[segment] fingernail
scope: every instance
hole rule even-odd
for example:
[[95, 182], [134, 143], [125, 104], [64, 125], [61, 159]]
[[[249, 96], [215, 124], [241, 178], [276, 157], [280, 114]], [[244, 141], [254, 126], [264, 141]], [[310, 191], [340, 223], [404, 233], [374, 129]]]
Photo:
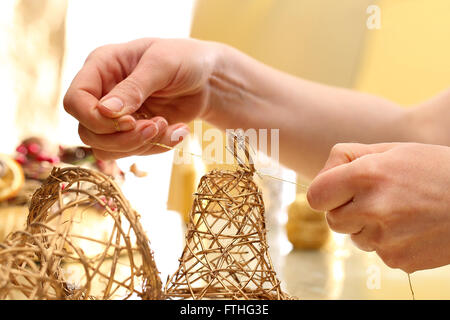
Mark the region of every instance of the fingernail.
[[142, 131], [142, 137], [145, 141], [146, 140], [153, 138], [158, 132], [158, 128], [153, 124], [148, 125], [150, 126], [145, 127]]
[[160, 118], [156, 120], [156, 124], [158, 127], [158, 128], [160, 131], [165, 129], [168, 125], [168, 123], [164, 118]]
[[127, 131], [132, 130], [136, 127], [136, 123], [133, 119], [127, 118], [123, 119], [119, 119], [118, 122], [120, 127], [120, 131]]
[[119, 112], [123, 109], [124, 105], [121, 99], [120, 99], [116, 97], [112, 97], [112, 98], [107, 99], [104, 101], [100, 102], [103, 106], [113, 112]]
[[189, 133], [189, 129], [188, 131], [187, 127], [181, 127], [173, 131], [173, 132], [171, 136], [171, 141], [181, 142]]

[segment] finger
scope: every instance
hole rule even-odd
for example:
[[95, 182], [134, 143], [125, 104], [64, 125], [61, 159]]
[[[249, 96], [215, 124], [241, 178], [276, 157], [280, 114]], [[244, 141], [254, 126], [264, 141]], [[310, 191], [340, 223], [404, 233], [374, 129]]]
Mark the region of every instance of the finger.
[[364, 157], [379, 153], [385, 152], [399, 145], [398, 143], [386, 143], [369, 145], [353, 143], [347, 143], [343, 144], [337, 144], [332, 151], [325, 167], [316, 177], [311, 184], [307, 194], [308, 200], [312, 208], [322, 211], [329, 211], [339, 207], [350, 201], [354, 195], [362, 186], [368, 182], [366, 171], [367, 171], [367, 161], [365, 161], [366, 166], [360, 163]]
[[168, 126], [167, 129], [145, 145], [136, 150], [131, 151], [127, 152], [112, 152], [99, 149], [93, 149], [95, 157], [101, 160], [107, 160], [118, 159], [130, 156], [141, 155], [147, 155], [156, 154], [169, 151], [184, 139], [189, 132], [188, 127], [184, 124], [180, 123], [174, 125]]
[[308, 189], [307, 198], [310, 205], [313, 209], [320, 211], [330, 211], [339, 207], [351, 201], [357, 191], [357, 186], [352, 178], [355, 167], [352, 163], [347, 163], [331, 169], [318, 175], [312, 182]]
[[320, 174], [328, 170], [340, 165], [351, 162], [365, 155], [385, 152], [393, 148], [399, 144], [397, 143], [389, 143], [371, 144], [349, 143], [338, 143], [331, 149], [329, 157], [323, 168], [319, 173]]
[[107, 134], [99, 135], [94, 133], [82, 125], [79, 125], [79, 134], [82, 141], [93, 148], [107, 151], [118, 152], [129, 152], [140, 148], [157, 136], [159, 132], [163, 132], [168, 126], [167, 121], [161, 117], [156, 117], [149, 120], [139, 120], [137, 123], [136, 128], [130, 131], [111, 134]]
[[178, 123], [187, 122], [191, 120], [193, 114], [200, 114], [204, 112], [199, 106], [206, 105], [205, 101], [208, 99], [205, 93], [193, 95], [164, 98], [155, 97], [156, 93], [144, 102], [144, 103], [138, 113], [141, 112], [162, 116], [170, 123]]
[[65, 110], [74, 117], [84, 126], [93, 132], [99, 134], [105, 134], [117, 132], [118, 130], [125, 131], [134, 129], [136, 125], [135, 119], [131, 116], [127, 116], [121, 117], [113, 121], [99, 113], [97, 106], [98, 100], [101, 96], [102, 86], [102, 80], [95, 65], [91, 62], [87, 62], [80, 72], [76, 75], [65, 96], [63, 102]]
[[326, 217], [328, 224], [332, 230], [338, 233], [353, 234], [359, 233], [364, 227], [365, 222], [363, 218], [358, 209], [358, 204], [354, 201], [349, 201], [348, 203], [337, 208], [329, 211], [326, 213]]
[[183, 123], [179, 123], [168, 127], [166, 131], [157, 139], [155, 139], [154, 143], [147, 151], [142, 154], [146, 155], [155, 154], [170, 150], [167, 148], [172, 148], [184, 140], [189, 133], [189, 129], [187, 125]]
[[365, 225], [360, 232], [351, 235], [351, 239], [352, 241], [355, 245], [357, 247], [361, 250], [369, 252], [376, 251], [378, 246], [375, 239], [377, 238], [379, 233], [379, 229], [375, 226], [371, 225]]
[[147, 98], [154, 92], [162, 89], [167, 86], [178, 68], [174, 62], [157, 50], [152, 50], [151, 46], [143, 55], [134, 69], [129, 76], [119, 83], [109, 92], [102, 98], [98, 105], [100, 112], [107, 117], [116, 118], [126, 114], [131, 114], [138, 110]]

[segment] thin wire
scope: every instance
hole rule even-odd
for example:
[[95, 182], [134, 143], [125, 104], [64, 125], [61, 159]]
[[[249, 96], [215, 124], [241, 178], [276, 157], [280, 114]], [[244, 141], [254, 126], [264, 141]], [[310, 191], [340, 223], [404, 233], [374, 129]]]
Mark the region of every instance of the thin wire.
[[[287, 183], [293, 184], [300, 188], [301, 190], [306, 191], [308, 190], [308, 186], [303, 184], [299, 184], [299, 183], [288, 180], [287, 180], [274, 176], [263, 173], [257, 170], [255, 170], [258, 175], [262, 178], [262, 177], [266, 177]], [[175, 150], [180, 151], [183, 153], [200, 158], [204, 160], [207, 160], [201, 155], [200, 155], [187, 151], [183, 150], [182, 148], [174, 147], [169, 146], [164, 144], [153, 142], [150, 143], [153, 144], [153, 145], [168, 149], [169, 150]], [[226, 150], [230, 151], [228, 148]], [[239, 160], [237, 161], [242, 161], [238, 158]]]
[[412, 296], [412, 300], [415, 300], [415, 295], [412, 285], [410, 274], [409, 273], [407, 274], [408, 276], [409, 285]]

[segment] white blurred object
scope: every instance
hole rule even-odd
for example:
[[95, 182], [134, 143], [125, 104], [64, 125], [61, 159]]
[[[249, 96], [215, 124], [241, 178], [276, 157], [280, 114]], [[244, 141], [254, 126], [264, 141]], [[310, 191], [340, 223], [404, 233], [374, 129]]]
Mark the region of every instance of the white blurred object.
[[76, 74], [80, 70], [88, 54], [98, 47], [106, 44], [126, 42], [144, 37], [179, 38], [189, 37], [194, 0], [134, 0], [122, 1], [100, 0], [72, 0], [68, 2], [66, 25], [66, 53], [62, 79], [63, 79], [62, 87], [60, 115], [60, 138], [67, 144], [81, 144], [77, 132], [77, 121], [67, 114], [62, 107], [62, 99], [66, 90]]
[[[166, 202], [169, 187], [171, 164], [173, 156], [173, 152], [167, 152], [162, 154], [144, 157], [130, 157], [118, 160], [118, 165], [126, 172], [125, 181], [122, 187], [122, 191], [133, 207], [141, 216], [140, 221], [149, 238], [151, 247], [155, 255], [155, 260], [163, 282], [166, 280], [167, 276], [177, 268], [179, 256], [183, 248], [184, 234], [183, 223], [181, 217], [178, 213], [172, 211], [168, 211]], [[127, 169], [133, 164], [136, 164], [137, 168], [147, 173], [147, 176], [141, 178], [137, 177]]]
[[0, 93], [2, 97], [2, 115], [0, 123], [2, 138], [0, 142], [0, 149], [5, 153], [11, 153], [21, 139], [34, 135], [45, 137], [55, 136], [54, 124], [58, 114], [57, 109], [61, 83], [60, 79], [64, 49], [64, 39], [65, 31], [64, 24], [66, 13], [66, 1], [58, 0], [36, 0], [32, 1], [20, 0], [0, 2], [0, 73], [2, 77], [0, 81]]
[[[7, 134], [11, 137], [16, 137], [17, 134], [14, 121], [10, 121], [15, 118], [17, 98], [14, 89], [14, 83], [10, 80], [13, 76], [13, 66], [8, 63], [9, 54], [9, 50], [8, 46], [2, 45], [0, 47], [0, 73], [3, 77], [0, 77], [0, 92], [2, 95], [2, 104], [1, 108], [2, 112], [1, 131], [2, 135]], [[10, 31], [12, 25], [15, 2], [13, 1], [0, 1], [0, 43], [5, 44], [11, 42], [13, 36]], [[2, 138], [0, 141], [0, 150], [5, 153], [10, 152], [15, 146], [17, 142], [17, 139], [6, 139]]]

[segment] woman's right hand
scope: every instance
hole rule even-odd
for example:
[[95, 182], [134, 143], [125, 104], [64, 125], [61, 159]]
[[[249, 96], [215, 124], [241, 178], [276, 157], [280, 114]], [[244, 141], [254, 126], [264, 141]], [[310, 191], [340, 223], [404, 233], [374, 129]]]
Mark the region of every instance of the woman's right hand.
[[215, 43], [189, 39], [165, 39], [145, 38], [121, 44], [107, 45], [94, 50], [87, 58], [82, 68], [72, 82], [64, 98], [64, 109], [79, 121], [79, 134], [82, 141], [93, 148], [95, 156], [103, 160], [114, 159], [134, 155], [146, 155], [166, 151], [166, 148], [155, 146], [155, 142], [173, 147], [189, 133], [186, 123], [196, 118], [204, 118], [210, 111], [210, 91], [209, 81], [213, 73], [222, 45]]
[[367, 251], [375, 251], [388, 266], [401, 269], [409, 273], [419, 270], [435, 268], [450, 264], [450, 147], [437, 145], [410, 143], [392, 143], [370, 144], [345, 143], [335, 145], [325, 166], [311, 184], [307, 194], [309, 203], [314, 210], [327, 211], [327, 220], [331, 228], [336, 232], [350, 234], [353, 241], [360, 249]]

